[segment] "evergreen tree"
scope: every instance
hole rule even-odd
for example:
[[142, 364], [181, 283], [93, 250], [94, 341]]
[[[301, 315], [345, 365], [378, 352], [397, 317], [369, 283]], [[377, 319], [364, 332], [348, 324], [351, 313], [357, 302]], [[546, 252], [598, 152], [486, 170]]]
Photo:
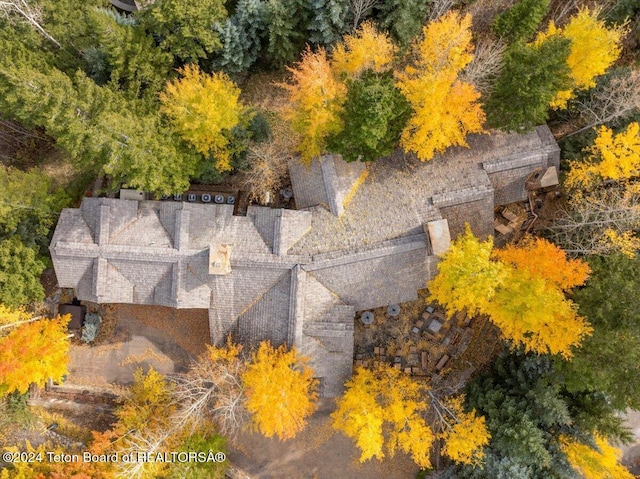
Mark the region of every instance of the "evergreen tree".
[[29, 246], [46, 247], [49, 228], [54, 225], [55, 214], [65, 202], [66, 198], [64, 192], [60, 191], [52, 192], [50, 179], [40, 171], [36, 169], [25, 171], [5, 167], [0, 165], [0, 191], [4, 192], [0, 200], [0, 239], [4, 239], [19, 235], [24, 243]]
[[413, 39], [421, 33], [422, 27], [428, 7], [429, 0], [383, 0], [377, 7], [377, 11], [376, 16], [379, 20], [380, 25], [389, 32], [395, 41], [404, 48], [408, 47]]
[[549, 0], [521, 0], [510, 8], [496, 17], [494, 21], [493, 28], [496, 34], [502, 38], [508, 43], [514, 43], [520, 41], [526, 42], [531, 39], [537, 30], [547, 11], [549, 4]]
[[268, 28], [267, 35], [267, 52], [271, 63], [275, 66], [282, 66], [297, 59], [304, 46], [306, 38], [306, 31], [309, 19], [309, 11], [304, 0], [268, 0], [266, 6], [266, 23]]
[[604, 257], [593, 257], [588, 260], [593, 272], [586, 287], [575, 292], [573, 297], [579, 306], [579, 313], [588, 317], [594, 328], [593, 335], [585, 340], [581, 348], [576, 350], [574, 358], [570, 363], [556, 365], [566, 379], [570, 391], [592, 393], [596, 391], [602, 391], [613, 406], [621, 410], [640, 407], [640, 398], [637, 393], [640, 388], [640, 304], [637, 300], [637, 293], [640, 288], [640, 280], [637, 273], [640, 266], [640, 257], [629, 258], [623, 255], [613, 255]]
[[133, 187], [159, 193], [181, 192], [188, 187], [188, 179], [194, 173], [199, 157], [185, 148], [183, 143], [161, 125], [157, 114], [145, 112], [146, 105], [125, 98], [120, 94], [108, 88], [99, 86], [79, 71], [72, 79], [59, 70], [34, 61], [35, 65], [30, 65], [33, 56], [26, 52], [18, 52], [22, 54], [6, 59], [6, 63], [0, 63], [0, 109], [12, 118], [30, 127], [42, 126], [70, 156], [82, 171], [96, 173], [103, 171], [112, 176], [114, 182], [122, 182]]
[[398, 142], [403, 128], [411, 112], [409, 104], [394, 84], [392, 73], [377, 74], [370, 71], [363, 74], [360, 78], [347, 81], [347, 96], [341, 116], [344, 130], [329, 138], [328, 143], [329, 150], [342, 154], [345, 161], [374, 161], [391, 153]]
[[511, 130], [529, 129], [546, 121], [550, 102], [558, 92], [570, 87], [569, 68], [566, 63], [570, 48], [570, 40], [554, 36], [548, 38], [542, 43], [533, 45], [515, 44], [505, 53], [504, 66], [486, 106], [487, 118], [491, 126]]
[[232, 76], [246, 73], [258, 58], [261, 50], [261, 38], [265, 29], [266, 11], [266, 4], [259, 0], [240, 0], [237, 5], [235, 13], [222, 24], [216, 25], [222, 44], [222, 48], [213, 59], [212, 68], [215, 71], [221, 70]]
[[310, 0], [310, 6], [309, 41], [316, 44], [323, 45], [331, 45], [341, 39], [346, 27], [346, 20], [349, 9], [349, 4], [348, 0]]
[[569, 436], [582, 443], [591, 444], [594, 438], [605, 436], [611, 439], [624, 439], [628, 436], [622, 426], [622, 421], [608, 405], [605, 397], [594, 395], [587, 400], [567, 393], [562, 374], [557, 374], [552, 357], [516, 352], [503, 353], [493, 365], [490, 370], [468, 384], [466, 390], [467, 407], [472, 407], [485, 416], [492, 439], [486, 452], [485, 467], [473, 469], [468, 466], [457, 466], [449, 470], [445, 477], [449, 478], [490, 479], [500, 478], [555, 479], [580, 478], [569, 462], [563, 448], [563, 442]]
[[111, 10], [97, 9], [92, 13], [90, 20], [93, 26], [97, 42], [96, 46], [83, 53], [88, 64], [88, 75], [99, 84], [105, 84], [110, 81], [112, 87], [123, 90], [131, 98], [136, 98], [144, 95], [150, 99], [155, 99], [157, 92], [161, 89], [170, 73], [173, 60], [172, 55], [156, 47], [155, 42], [152, 37], [147, 35], [142, 28], [138, 26], [132, 17], [128, 17], [115, 13]]
[[227, 13], [224, 0], [157, 0], [143, 10], [140, 16], [141, 25], [157, 40], [162, 49], [173, 54], [179, 64], [194, 62], [208, 58], [222, 46], [218, 33], [214, 28], [215, 24], [221, 22], [226, 19]]
[[44, 291], [40, 282], [40, 276], [45, 268], [45, 264], [39, 259], [36, 248], [25, 246], [17, 235], [10, 238], [0, 241], [0, 302], [12, 308], [16, 308], [33, 301], [41, 301], [44, 297]]

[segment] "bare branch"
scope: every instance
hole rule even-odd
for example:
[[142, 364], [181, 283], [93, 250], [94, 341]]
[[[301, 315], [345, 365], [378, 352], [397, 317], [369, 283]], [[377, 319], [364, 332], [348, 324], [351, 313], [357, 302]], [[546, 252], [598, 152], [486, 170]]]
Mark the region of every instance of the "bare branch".
[[47, 32], [41, 25], [41, 12], [38, 6], [28, 2], [27, 0], [5, 0], [0, 2], [0, 16], [11, 22], [19, 18], [26, 22], [36, 29], [41, 34], [59, 48], [61, 47], [60, 43]]
[[586, 99], [577, 102], [577, 110], [583, 126], [572, 132], [566, 134], [561, 138], [567, 138], [599, 125], [614, 123], [630, 116], [636, 112], [640, 111], [640, 70], [632, 70], [628, 75], [619, 75], [612, 78], [605, 84], [594, 89]]
[[458, 0], [434, 0], [431, 2], [431, 6], [428, 18], [428, 21], [434, 21], [438, 19], [443, 15], [453, 8], [456, 4]]
[[607, 232], [612, 231], [619, 235], [640, 228], [640, 197], [623, 188], [615, 187], [601, 188], [585, 195], [581, 195], [564, 209], [560, 211], [553, 224], [542, 231], [548, 238], [561, 247], [569, 254], [573, 256], [592, 254], [606, 254], [617, 250], [616, 246], [611, 241], [607, 241]]
[[356, 31], [361, 21], [368, 16], [373, 8], [378, 2], [378, 0], [350, 0], [349, 6], [353, 17], [352, 32]]
[[502, 69], [502, 60], [507, 46], [500, 40], [488, 39], [483, 39], [477, 43], [473, 60], [465, 69], [460, 76], [461, 80], [473, 84], [484, 96], [491, 92], [494, 81], [499, 75]]
[[241, 178], [242, 188], [248, 191], [249, 200], [264, 204], [266, 196], [275, 194], [283, 185], [288, 173], [287, 163], [293, 157], [293, 153], [297, 140], [287, 123], [276, 117], [271, 123], [272, 137], [269, 141], [260, 143], [253, 143], [248, 147], [247, 157], [251, 165], [248, 170], [242, 173]]

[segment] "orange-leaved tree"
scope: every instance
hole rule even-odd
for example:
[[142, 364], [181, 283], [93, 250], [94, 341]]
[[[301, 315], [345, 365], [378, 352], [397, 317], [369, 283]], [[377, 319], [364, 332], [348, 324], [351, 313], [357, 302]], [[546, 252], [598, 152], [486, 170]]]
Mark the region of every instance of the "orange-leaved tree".
[[416, 61], [397, 74], [397, 86], [410, 103], [414, 112], [402, 135], [401, 144], [405, 151], [414, 151], [420, 160], [430, 160], [437, 152], [442, 152], [447, 148], [454, 145], [467, 146], [465, 138], [470, 133], [482, 132], [485, 115], [479, 103], [480, 94], [474, 86], [459, 79], [459, 74], [473, 59], [473, 50], [470, 14], [462, 17], [456, 12], [450, 12], [439, 19], [428, 24], [423, 30], [423, 39], [416, 44], [415, 50]]
[[633, 479], [635, 476], [628, 471], [619, 461], [621, 454], [620, 450], [610, 445], [606, 439], [598, 435], [594, 437], [595, 447], [581, 443], [568, 436], [560, 436], [561, 446], [562, 451], [566, 454], [570, 464], [577, 473], [584, 479]]
[[346, 391], [337, 403], [337, 409], [332, 413], [333, 427], [355, 440], [358, 447], [362, 452], [359, 461], [363, 462], [374, 457], [381, 459], [385, 457], [385, 449], [392, 456], [398, 449], [410, 455], [417, 464], [424, 468], [430, 467], [429, 452], [435, 436], [423, 416], [428, 407], [425, 399], [426, 387], [389, 365], [383, 364], [373, 369], [356, 368], [353, 378], [346, 382]]
[[573, 84], [573, 89], [560, 91], [552, 101], [551, 106], [557, 109], [563, 109], [567, 107], [567, 101], [575, 96], [575, 90], [586, 90], [594, 87], [596, 77], [605, 73], [608, 68], [617, 60], [621, 52], [620, 41], [625, 32], [625, 27], [607, 27], [604, 21], [598, 18], [600, 10], [584, 8], [572, 17], [564, 28], [557, 28], [553, 22], [549, 24], [547, 32], [539, 34], [537, 42], [542, 41], [546, 38], [558, 35], [571, 40], [571, 49], [566, 62], [570, 69], [570, 77]]
[[275, 348], [267, 341], [263, 341], [253, 356], [241, 378], [245, 389], [245, 406], [256, 429], [267, 437], [277, 436], [281, 440], [292, 438], [306, 426], [307, 418], [316, 410], [317, 394], [317, 381], [314, 377], [314, 372], [307, 364], [309, 359], [299, 355], [295, 349], [287, 350], [285, 345]]
[[314, 53], [309, 48], [303, 52], [301, 60], [294, 67], [288, 69], [292, 74], [292, 83], [280, 85], [289, 92], [289, 104], [284, 113], [285, 118], [289, 121], [294, 132], [300, 135], [300, 143], [298, 147], [303, 162], [309, 164], [316, 157], [324, 153], [328, 136], [341, 130], [340, 116], [346, 96], [346, 86], [337, 78], [332, 69], [325, 50], [320, 48]]
[[439, 274], [428, 285], [431, 294], [429, 300], [435, 300], [444, 306], [449, 314], [466, 308], [470, 313], [486, 314], [501, 330], [502, 334], [516, 345], [522, 345], [526, 350], [544, 354], [560, 354], [566, 358], [571, 357], [572, 351], [592, 329], [583, 317], [578, 315], [574, 304], [565, 297], [564, 291], [584, 283], [589, 271], [588, 266], [580, 260], [568, 260], [565, 254], [554, 245], [543, 239], [527, 239], [519, 246], [511, 246], [501, 251], [492, 252], [492, 241], [480, 242], [471, 232], [467, 225], [465, 234], [458, 238], [444, 255], [438, 266]]
[[43, 386], [49, 378], [59, 382], [67, 372], [67, 367], [69, 347], [68, 333], [66, 327], [70, 319], [69, 315], [58, 317], [54, 319], [34, 318], [21, 309], [12, 309], [0, 304], [0, 396], [16, 391], [20, 393], [26, 393], [31, 383]]
[[246, 109], [239, 100], [240, 90], [224, 73], [214, 73], [210, 75], [203, 72], [195, 65], [189, 64], [178, 70], [182, 77], [167, 83], [164, 91], [160, 93], [161, 111], [169, 117], [174, 129], [201, 154], [215, 158], [215, 168], [221, 172], [232, 169], [230, 152], [231, 130], [240, 124], [246, 114]]

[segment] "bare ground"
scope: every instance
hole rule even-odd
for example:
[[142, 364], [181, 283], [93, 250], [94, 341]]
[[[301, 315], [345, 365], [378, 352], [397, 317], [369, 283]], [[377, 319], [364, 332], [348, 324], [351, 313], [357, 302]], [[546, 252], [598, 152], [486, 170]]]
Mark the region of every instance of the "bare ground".
[[369, 460], [363, 463], [359, 463], [359, 452], [352, 440], [332, 429], [329, 415], [336, 405], [332, 399], [325, 399], [320, 402], [318, 411], [310, 419], [308, 427], [296, 437], [288, 441], [282, 442], [275, 439], [268, 439], [256, 433], [246, 432], [240, 434], [235, 444], [230, 448], [229, 455], [230, 461], [256, 479], [413, 479], [419, 469], [407, 455], [398, 453], [394, 458], [387, 457], [383, 461]]

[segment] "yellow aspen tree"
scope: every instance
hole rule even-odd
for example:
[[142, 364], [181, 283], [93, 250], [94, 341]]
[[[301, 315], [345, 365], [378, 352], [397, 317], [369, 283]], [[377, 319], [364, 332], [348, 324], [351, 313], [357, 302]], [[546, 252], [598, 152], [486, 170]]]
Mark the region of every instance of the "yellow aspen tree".
[[563, 37], [571, 40], [571, 50], [566, 62], [570, 69], [570, 76], [573, 83], [573, 89], [560, 91], [552, 101], [551, 106], [556, 109], [566, 109], [567, 101], [575, 96], [575, 91], [589, 89], [595, 87], [595, 78], [605, 73], [608, 68], [617, 60], [621, 52], [620, 41], [625, 32], [625, 27], [616, 27], [608, 28], [603, 21], [598, 19], [600, 10], [584, 8], [572, 17], [564, 28], [558, 29], [552, 21], [545, 36], [559, 34]]
[[314, 372], [307, 364], [309, 359], [299, 355], [295, 349], [287, 350], [284, 345], [275, 348], [267, 341], [261, 343], [242, 376], [242, 382], [245, 388], [245, 406], [251, 417], [252, 423], [258, 431], [267, 437], [277, 436], [282, 441], [293, 437], [306, 426], [307, 418], [316, 410], [317, 396], [317, 381], [314, 377]]
[[386, 363], [371, 370], [360, 367], [355, 370], [353, 378], [346, 383], [346, 391], [337, 403], [337, 409], [332, 413], [333, 427], [355, 440], [362, 453], [359, 461], [363, 462], [374, 457], [381, 460], [387, 451], [392, 457], [398, 449], [408, 454], [419, 466], [425, 468], [430, 467], [429, 452], [435, 436], [423, 417], [428, 406], [424, 399], [425, 387]]
[[598, 129], [598, 134], [592, 146], [587, 150], [590, 154], [586, 161], [574, 161], [570, 163], [570, 170], [565, 181], [565, 186], [572, 189], [588, 189], [606, 180], [627, 180], [640, 174], [640, 124], [636, 122], [631, 122], [624, 131], [615, 135], [610, 128], [603, 126]]
[[363, 23], [353, 35], [346, 35], [341, 43], [336, 46], [331, 55], [331, 65], [337, 77], [345, 77], [352, 78], [357, 77], [366, 70], [370, 70], [381, 73], [389, 70], [395, 54], [397, 50], [387, 33], [377, 31], [372, 22], [367, 21]]
[[468, 413], [463, 410], [464, 394], [456, 397], [450, 397], [442, 402], [434, 400], [433, 406], [438, 415], [441, 432], [437, 435], [444, 443], [440, 453], [459, 463], [480, 467], [484, 459], [484, 447], [488, 445], [491, 436], [487, 429], [484, 416], [477, 416], [475, 409]]
[[466, 309], [469, 314], [486, 313], [489, 308], [489, 304], [498, 288], [502, 285], [507, 274], [507, 268], [500, 262], [492, 260], [493, 242], [491, 238], [481, 243], [472, 233], [470, 227], [466, 225], [464, 234], [458, 237], [442, 256], [442, 260], [437, 264], [439, 274], [429, 282], [428, 287], [430, 294], [429, 301], [435, 301], [444, 306], [449, 315]]
[[592, 330], [587, 321], [578, 315], [574, 304], [566, 298], [561, 290], [543, 279], [531, 275], [525, 271], [511, 268], [502, 287], [497, 291], [487, 310], [492, 322], [500, 328], [502, 334], [516, 345], [522, 345], [526, 350], [542, 354], [559, 354], [568, 360], [572, 355], [572, 348], [579, 346], [584, 337], [590, 334]]
[[239, 100], [240, 90], [224, 73], [215, 73], [209, 75], [201, 71], [197, 65], [189, 64], [178, 70], [182, 78], [167, 83], [164, 91], [160, 93], [161, 111], [169, 117], [175, 130], [200, 153], [215, 158], [215, 167], [220, 173], [232, 169], [229, 149], [232, 129], [240, 123], [246, 109]]
[[26, 394], [31, 382], [43, 387], [47, 380], [61, 381], [67, 373], [69, 345], [67, 326], [70, 319], [70, 315], [60, 316], [54, 319], [38, 319], [32, 320], [23, 310], [13, 310], [0, 305], [0, 396], [15, 391]]
[[385, 420], [385, 413], [382, 405], [378, 402], [379, 388], [378, 381], [373, 371], [358, 366], [354, 371], [354, 375], [345, 385], [346, 391], [339, 400], [337, 409], [331, 416], [333, 420], [333, 427], [355, 440], [357, 447], [361, 450], [360, 463], [375, 457], [382, 460], [385, 456], [384, 449], [383, 425]]
[[[578, 315], [574, 304], [565, 297], [563, 290], [584, 282], [588, 273], [586, 265], [578, 261], [568, 261], [564, 255], [547, 242], [525, 241], [521, 251], [508, 248], [503, 252], [493, 252], [491, 240], [483, 243], [474, 238], [468, 228], [465, 234], [457, 239], [444, 255], [438, 267], [439, 273], [428, 285], [430, 292], [429, 300], [435, 300], [444, 306], [448, 314], [465, 309], [471, 314], [486, 314], [500, 329], [503, 335], [517, 345], [523, 345], [527, 351], [534, 351], [541, 354], [560, 354], [566, 358], [571, 357], [572, 351], [592, 329], [586, 320]], [[543, 255], [549, 252], [557, 262], [555, 269], [546, 270], [546, 260], [542, 259], [540, 265], [536, 264], [536, 254]]]
[[633, 479], [635, 476], [619, 463], [621, 456], [621, 451], [610, 445], [606, 439], [598, 435], [594, 437], [596, 448], [583, 444], [568, 436], [560, 436], [561, 449], [566, 455], [573, 469], [585, 479]]
[[313, 53], [309, 48], [303, 52], [301, 61], [293, 68], [288, 68], [292, 75], [292, 83], [280, 85], [289, 92], [289, 104], [284, 112], [284, 116], [290, 123], [293, 131], [300, 136], [298, 150], [304, 163], [310, 164], [312, 160], [325, 152], [327, 139], [330, 134], [339, 132], [341, 128], [340, 116], [346, 97], [347, 89], [343, 82], [336, 78], [330, 64], [325, 50], [321, 48]]
[[414, 112], [407, 124], [401, 138], [401, 145], [405, 151], [414, 151], [420, 160], [430, 160], [438, 152], [442, 152], [451, 146], [468, 146], [465, 139], [468, 133], [482, 133], [485, 116], [479, 103], [480, 94], [473, 85], [463, 82], [458, 78], [461, 70], [473, 60], [473, 50], [470, 14], [462, 17], [456, 12], [451, 11], [423, 28], [423, 38], [415, 47], [416, 61], [397, 74], [397, 86], [411, 104]]

